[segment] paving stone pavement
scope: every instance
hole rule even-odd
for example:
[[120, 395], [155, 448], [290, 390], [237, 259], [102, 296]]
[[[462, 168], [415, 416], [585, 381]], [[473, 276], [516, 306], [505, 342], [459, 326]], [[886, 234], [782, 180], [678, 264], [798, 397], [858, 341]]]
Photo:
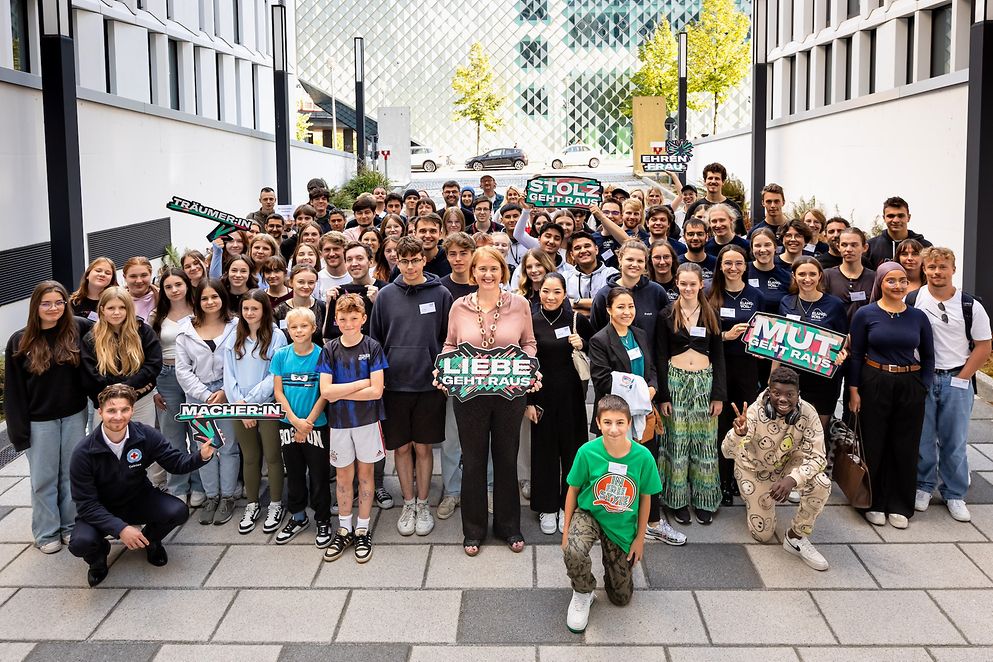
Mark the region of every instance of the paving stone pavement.
[[[627, 661], [844, 662], [993, 662], [993, 406], [977, 400], [970, 433], [972, 523], [953, 522], [937, 495], [927, 513], [918, 513], [906, 531], [866, 524], [836, 489], [811, 538], [833, 566], [827, 573], [817, 573], [779, 548], [793, 507], [781, 508], [776, 542], [761, 546], [747, 535], [742, 504], [720, 510], [712, 526], [683, 526], [691, 542], [678, 548], [650, 542], [644, 560], [634, 568], [636, 593], [629, 607], [613, 607], [600, 589], [585, 635], [572, 634], [563, 625], [570, 592], [557, 544], [561, 538], [541, 534], [526, 501], [522, 501], [522, 523], [529, 545], [521, 555], [490, 539], [475, 560], [462, 554], [460, 517], [440, 521], [428, 537], [400, 537], [395, 528], [400, 508], [373, 512], [374, 558], [361, 566], [349, 556], [327, 564], [313, 545], [313, 527], [288, 546], [278, 546], [260, 529], [244, 537], [237, 532], [238, 516], [225, 526], [202, 526], [193, 520], [167, 538], [170, 562], [164, 569], [149, 566], [142, 555], [113, 545], [109, 578], [97, 589], [86, 588], [84, 563], [65, 552], [45, 556], [31, 545], [28, 467], [23, 455], [0, 469], [0, 660], [215, 662], [350, 660], [436, 662], [489, 660], [546, 662], [621, 659]], [[431, 500], [436, 504], [441, 494], [437, 460]], [[399, 497], [397, 478], [388, 474], [387, 487]], [[593, 552], [594, 574], [603, 575], [598, 552]]]

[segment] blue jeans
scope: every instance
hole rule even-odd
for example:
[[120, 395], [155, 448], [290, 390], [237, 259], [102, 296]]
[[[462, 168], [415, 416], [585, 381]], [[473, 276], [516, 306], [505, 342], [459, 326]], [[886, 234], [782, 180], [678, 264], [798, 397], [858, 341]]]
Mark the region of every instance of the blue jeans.
[[[214, 457], [211, 462], [199, 469], [199, 476], [201, 480], [203, 490], [209, 498], [241, 496], [238, 484], [238, 477], [241, 466], [241, 459], [239, 447], [235, 439], [233, 420], [217, 420], [215, 422], [225, 441], [223, 446], [215, 450]], [[208, 389], [214, 392], [222, 388], [222, 379], [206, 385]], [[187, 401], [193, 403], [202, 404], [203, 401], [188, 396]]]
[[[186, 401], [185, 393], [177, 382], [174, 365], [163, 365], [156, 387], [159, 394], [165, 401], [167, 406], [166, 410], [156, 409], [158, 428], [174, 448], [186, 453], [190, 452], [188, 433], [188, 424], [177, 422], [174, 417], [179, 413], [180, 404]], [[192, 492], [204, 492], [203, 486], [198, 470], [186, 474], [168, 474], [167, 491], [174, 496], [184, 497]]]
[[36, 544], [40, 546], [60, 539], [60, 535], [72, 533], [76, 514], [76, 509], [70, 492], [70, 459], [76, 444], [84, 438], [87, 413], [85, 409], [65, 418], [30, 423], [30, 446], [26, 452], [29, 465], [32, 494], [32, 531]]
[[943, 500], [964, 500], [969, 484], [969, 473], [967, 457], [967, 437], [974, 397], [971, 385], [964, 389], [951, 387], [951, 378], [955, 375], [950, 371], [936, 371], [933, 384], [927, 395], [925, 403], [925, 415], [920, 444], [917, 483], [917, 489], [932, 493], [939, 478], [941, 483], [940, 492]]

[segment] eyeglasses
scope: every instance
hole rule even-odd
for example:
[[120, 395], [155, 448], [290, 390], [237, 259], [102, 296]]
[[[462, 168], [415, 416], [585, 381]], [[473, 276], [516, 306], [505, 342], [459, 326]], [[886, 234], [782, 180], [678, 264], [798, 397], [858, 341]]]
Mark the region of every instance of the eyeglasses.
[[63, 300], [59, 300], [54, 302], [50, 302], [46, 301], [39, 304], [39, 308], [42, 310], [47, 311], [54, 309], [61, 309], [65, 307], [67, 302]]
[[398, 260], [398, 264], [402, 267], [412, 266], [417, 265], [423, 262], [425, 260], [421, 257], [410, 259], [402, 259]]
[[621, 216], [621, 211], [611, 210], [602, 210], [603, 215], [614, 217]]

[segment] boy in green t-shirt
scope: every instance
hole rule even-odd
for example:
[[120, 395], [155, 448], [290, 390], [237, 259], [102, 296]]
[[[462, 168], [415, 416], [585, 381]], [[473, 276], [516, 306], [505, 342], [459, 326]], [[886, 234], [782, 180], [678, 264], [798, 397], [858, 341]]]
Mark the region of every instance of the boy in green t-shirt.
[[650, 452], [642, 446], [631, 441], [628, 435], [632, 416], [627, 403], [618, 396], [606, 395], [598, 402], [596, 418], [603, 436], [588, 442], [579, 449], [567, 480], [570, 487], [566, 499], [564, 532], [562, 543], [565, 564], [574, 592], [568, 611], [567, 626], [573, 633], [585, 632], [597, 582], [591, 571], [591, 548], [597, 540], [601, 542], [606, 593], [612, 603], [621, 607], [630, 601], [633, 591], [632, 566], [642, 558], [650, 507], [650, 496], [661, 492], [662, 487], [656, 463]]

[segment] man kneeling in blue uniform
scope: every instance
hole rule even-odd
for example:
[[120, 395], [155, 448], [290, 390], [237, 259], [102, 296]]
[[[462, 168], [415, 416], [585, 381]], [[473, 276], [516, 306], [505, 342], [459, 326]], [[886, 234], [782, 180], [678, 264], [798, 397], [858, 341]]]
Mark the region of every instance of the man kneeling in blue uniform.
[[[131, 386], [117, 384], [106, 387], [97, 398], [102, 423], [77, 445], [72, 455], [70, 466], [71, 492], [78, 511], [69, 551], [89, 563], [88, 582], [92, 588], [102, 582], [108, 574], [107, 558], [110, 548], [106, 535], [117, 538], [130, 550], [145, 548], [149, 563], [156, 566], [165, 566], [169, 559], [161, 541], [170, 531], [186, 522], [189, 512], [184, 502], [153, 487], [146, 476], [146, 468], [155, 461], [172, 474], [185, 474], [203, 467], [213, 455], [214, 447], [205, 443], [197, 453], [187, 454], [175, 449], [156, 429], [131, 420], [137, 393]], [[143, 530], [131, 522], [145, 524]]]

